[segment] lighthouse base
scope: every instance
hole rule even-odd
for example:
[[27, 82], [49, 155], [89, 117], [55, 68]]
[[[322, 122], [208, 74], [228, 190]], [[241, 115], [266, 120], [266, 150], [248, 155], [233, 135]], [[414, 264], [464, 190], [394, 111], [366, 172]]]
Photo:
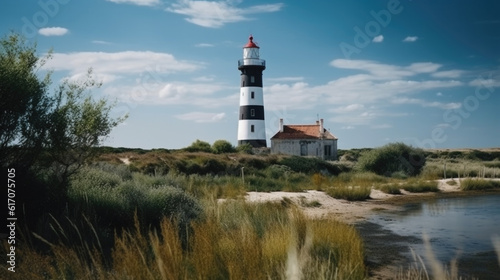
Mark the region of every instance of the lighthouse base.
[[267, 147], [267, 144], [265, 139], [261, 140], [238, 140], [238, 146], [240, 145], [249, 144], [253, 146], [251, 147], [258, 148]]

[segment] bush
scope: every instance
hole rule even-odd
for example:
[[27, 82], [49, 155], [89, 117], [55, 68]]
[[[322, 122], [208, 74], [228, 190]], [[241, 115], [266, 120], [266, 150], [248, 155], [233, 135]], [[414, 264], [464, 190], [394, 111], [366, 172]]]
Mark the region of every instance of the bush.
[[231, 143], [225, 140], [216, 140], [212, 145], [212, 151], [217, 154], [226, 153], [231, 153], [235, 152], [235, 148], [233, 147]]
[[204, 152], [211, 153], [212, 151], [212, 149], [209, 143], [198, 139], [189, 146], [183, 149], [186, 151], [191, 152]]
[[405, 174], [409, 176], [414, 176], [419, 174], [424, 166], [426, 161], [423, 150], [409, 146], [403, 143], [392, 143], [382, 147], [366, 152], [360, 156], [357, 166], [360, 170], [365, 171], [373, 172], [380, 175], [386, 176], [390, 176], [395, 173], [400, 175]]
[[251, 144], [247, 143], [248, 144], [243, 144], [236, 147], [236, 151], [240, 153], [251, 154], [253, 154], [253, 146]]
[[350, 201], [362, 201], [370, 198], [371, 188], [372, 187], [360, 186], [334, 186], [336, 187], [331, 187], [326, 190], [326, 193], [331, 196], [338, 199], [344, 199]]
[[78, 172], [71, 181], [68, 193], [69, 200], [76, 212], [91, 218], [106, 227], [119, 228], [132, 226], [135, 211], [138, 217], [145, 226], [158, 225], [163, 217], [174, 219], [183, 224], [187, 224], [201, 213], [201, 207], [197, 200], [186, 193], [180, 188], [172, 183], [179, 183], [172, 178], [167, 176], [151, 176], [140, 174], [133, 174], [132, 180], [124, 181], [117, 175], [94, 168], [87, 167]]

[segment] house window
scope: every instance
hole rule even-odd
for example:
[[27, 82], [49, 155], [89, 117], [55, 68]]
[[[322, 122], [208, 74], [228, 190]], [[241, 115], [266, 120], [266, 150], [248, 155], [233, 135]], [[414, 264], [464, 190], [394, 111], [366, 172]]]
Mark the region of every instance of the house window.
[[255, 115], [255, 109], [251, 109], [250, 112], [250, 114], [253, 118]]
[[254, 132], [254, 125], [251, 125], [251, 132]]
[[327, 157], [331, 156], [331, 145], [325, 145], [324, 148], [324, 156], [328, 156]]
[[251, 99], [254, 99], [254, 92], [252, 90], [251, 95]]
[[255, 77], [254, 76], [250, 76], [250, 83], [255, 83]]

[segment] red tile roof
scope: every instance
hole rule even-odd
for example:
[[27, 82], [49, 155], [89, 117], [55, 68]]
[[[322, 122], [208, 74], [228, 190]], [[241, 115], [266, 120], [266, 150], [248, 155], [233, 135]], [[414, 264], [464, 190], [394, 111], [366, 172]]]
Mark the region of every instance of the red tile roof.
[[325, 129], [323, 129], [324, 133], [323, 132], [323, 137], [320, 137], [320, 127], [319, 123], [314, 125], [283, 125], [283, 132], [279, 132], [274, 135], [271, 139], [321, 139], [319, 138], [328, 139], [337, 139], [335, 136]]

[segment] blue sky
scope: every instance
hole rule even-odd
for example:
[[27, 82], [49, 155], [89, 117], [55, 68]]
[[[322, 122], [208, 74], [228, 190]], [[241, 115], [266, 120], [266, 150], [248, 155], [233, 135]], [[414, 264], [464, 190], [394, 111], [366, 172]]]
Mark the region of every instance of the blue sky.
[[54, 71], [53, 80], [55, 85], [65, 78], [80, 79], [90, 66], [104, 86], [92, 92], [95, 96], [117, 101], [114, 116], [129, 114], [129, 118], [112, 132], [104, 144], [117, 147], [162, 148], [172, 149], [186, 147], [197, 139], [212, 143], [218, 139], [225, 139], [236, 145], [239, 102], [239, 74], [236, 61], [242, 57], [242, 48], [251, 33], [260, 47], [261, 58], [266, 60], [267, 68], [264, 72], [264, 100], [268, 146], [270, 137], [277, 132], [279, 119], [284, 118], [285, 124], [309, 124], [323, 117], [327, 129], [337, 136], [339, 149], [374, 147], [397, 141], [424, 148], [500, 147], [500, 2], [493, 0], [476, 2], [468, 1], [393, 0], [375, 1], [253, 1], [231, 0], [226, 1], [98, 0], [83, 1], [69, 0], [42, 0], [38, 1], [3, 1], [0, 10], [0, 30], [3, 35], [15, 30], [37, 44], [41, 56], [53, 47], [54, 56], [42, 69]]

